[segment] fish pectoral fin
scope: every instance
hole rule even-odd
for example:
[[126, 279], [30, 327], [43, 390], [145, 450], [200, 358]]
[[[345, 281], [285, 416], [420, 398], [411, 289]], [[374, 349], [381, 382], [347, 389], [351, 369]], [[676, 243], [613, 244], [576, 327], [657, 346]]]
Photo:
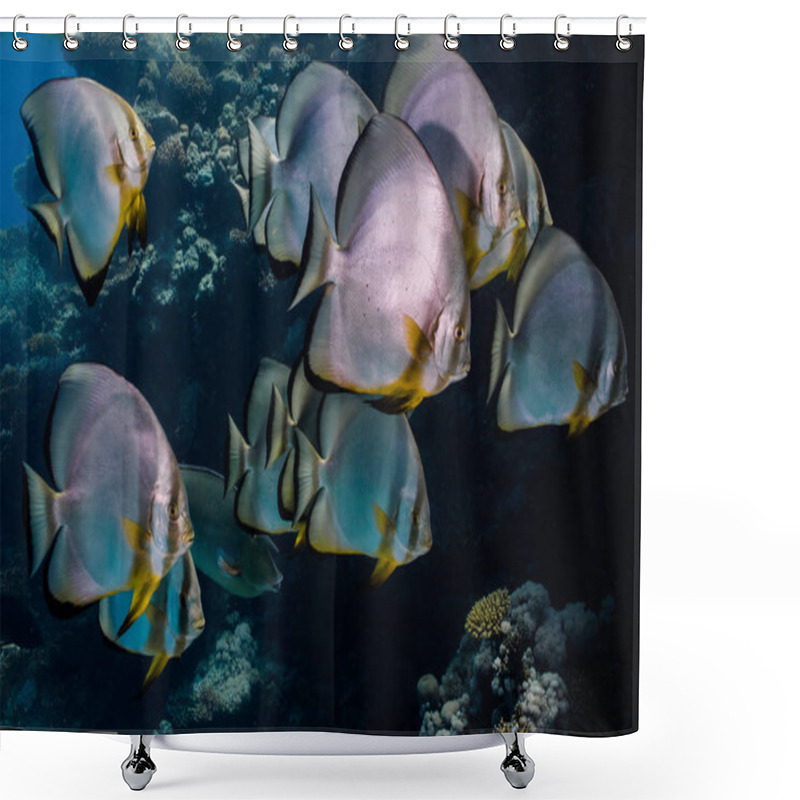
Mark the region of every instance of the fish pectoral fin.
[[418, 324], [411, 316], [404, 314], [403, 321], [405, 332], [406, 346], [410, 355], [415, 361], [424, 362], [428, 359], [433, 352], [433, 344]]
[[134, 551], [139, 552], [147, 548], [151, 539], [150, 533], [143, 527], [136, 522], [128, 518], [122, 518], [123, 532], [127, 543]]
[[135, 581], [133, 588], [133, 594], [129, 610], [122, 624], [117, 632], [116, 637], [118, 639], [128, 631], [133, 624], [144, 612], [161, 580], [148, 570], [145, 576]]
[[241, 565], [232, 560], [227, 559], [224, 553], [219, 553], [217, 560], [217, 564], [222, 571], [232, 577], [239, 577], [242, 573]]
[[393, 536], [396, 532], [396, 519], [392, 520], [378, 503], [373, 503], [373, 513], [377, 528], [384, 539]]
[[124, 165], [121, 163], [110, 164], [104, 168], [106, 175], [117, 185], [122, 185], [124, 178]]
[[57, 201], [39, 203], [29, 206], [29, 210], [33, 213], [42, 225], [50, 238], [56, 243], [59, 265], [63, 262], [64, 226], [64, 222], [60, 214]]
[[297, 523], [297, 534], [292, 552], [297, 552], [305, 547], [307, 543], [307, 523], [305, 521]]
[[169, 661], [171, 657], [166, 653], [160, 653], [153, 657], [150, 667], [146, 675], [139, 693], [140, 697], [146, 693], [161, 674]]
[[597, 383], [589, 374], [585, 367], [577, 361], [573, 360], [572, 365], [573, 377], [576, 386], [581, 395], [588, 396], [594, 393], [597, 389]]
[[382, 585], [399, 565], [397, 561], [391, 556], [385, 557], [381, 555], [369, 579], [369, 584], [371, 588], [376, 588]]

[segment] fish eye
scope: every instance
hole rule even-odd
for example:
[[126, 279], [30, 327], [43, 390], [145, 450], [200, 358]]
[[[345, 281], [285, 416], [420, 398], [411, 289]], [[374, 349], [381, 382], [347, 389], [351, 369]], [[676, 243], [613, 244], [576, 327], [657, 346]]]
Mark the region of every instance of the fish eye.
[[506, 181], [502, 179], [500, 179], [497, 185], [497, 191], [501, 196], [506, 194], [508, 187]]
[[175, 502], [171, 502], [168, 506], [167, 511], [169, 519], [173, 521], [177, 520], [179, 516], [179, 510], [177, 505]]
[[138, 137], [138, 133], [135, 128], [131, 128], [130, 131], [130, 136], [132, 140], [136, 140]]
[[464, 326], [462, 324], [458, 324], [455, 329], [454, 333], [456, 341], [460, 343], [464, 341], [466, 333]]

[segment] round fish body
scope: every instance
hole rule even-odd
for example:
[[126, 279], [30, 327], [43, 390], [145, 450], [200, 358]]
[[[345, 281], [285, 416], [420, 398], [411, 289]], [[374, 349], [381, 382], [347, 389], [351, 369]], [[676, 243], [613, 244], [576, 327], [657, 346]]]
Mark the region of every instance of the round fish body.
[[21, 115], [33, 144], [41, 179], [56, 198], [54, 203], [38, 203], [30, 208], [55, 240], [61, 258], [65, 237], [78, 281], [89, 305], [94, 303], [102, 286], [111, 256], [123, 226], [129, 225], [129, 247], [135, 231], [144, 244], [146, 237], [146, 213], [142, 195], [155, 149], [154, 143], [141, 120], [123, 98], [89, 78], [61, 78], [46, 82], [27, 97], [21, 108]]
[[501, 429], [510, 431], [550, 424], [569, 424], [571, 433], [579, 433], [593, 420], [624, 400], [627, 392], [627, 354], [621, 320], [611, 291], [599, 271], [568, 235], [552, 226], [542, 231], [525, 264], [516, 295], [513, 329], [509, 329], [499, 306], [493, 351], [492, 388], [499, 382], [497, 417]]

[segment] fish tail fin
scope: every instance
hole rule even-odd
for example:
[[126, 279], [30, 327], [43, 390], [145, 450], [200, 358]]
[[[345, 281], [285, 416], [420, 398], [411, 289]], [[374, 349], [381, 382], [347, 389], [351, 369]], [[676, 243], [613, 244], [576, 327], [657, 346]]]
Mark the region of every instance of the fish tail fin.
[[303, 432], [296, 429], [296, 450], [294, 484], [294, 493], [296, 504], [296, 518], [302, 517], [310, 506], [320, 487], [319, 478], [319, 467], [323, 460]]
[[51, 546], [61, 526], [58, 518], [57, 507], [58, 493], [49, 486], [27, 463], [23, 463], [25, 474], [25, 483], [26, 501], [24, 505], [26, 516], [31, 566], [30, 574], [33, 575], [38, 569]]
[[249, 136], [249, 171], [250, 183], [248, 221], [248, 232], [252, 233], [255, 226], [261, 216], [273, 193], [271, 172], [272, 164], [277, 160], [261, 133], [255, 125], [252, 120], [248, 120]]
[[248, 459], [247, 455], [251, 448], [239, 431], [234, 421], [229, 414], [228, 418], [227, 447], [228, 458], [226, 463], [224, 495], [226, 495], [230, 490], [242, 477], [248, 469]]
[[169, 655], [165, 653], [160, 653], [154, 656], [139, 692], [139, 698], [146, 694], [163, 671], [170, 659]]
[[489, 388], [487, 398], [487, 404], [494, 394], [507, 365], [507, 354], [508, 346], [511, 336], [511, 332], [501, 303], [497, 299], [497, 313], [492, 343]]
[[53, 201], [51, 202], [43, 202], [30, 205], [29, 209], [39, 221], [45, 229], [49, 236], [55, 243], [57, 248], [59, 264], [63, 263], [64, 237], [64, 223], [59, 212], [59, 201]]
[[312, 184], [308, 224], [300, 270], [300, 276], [290, 308], [294, 307], [312, 292], [326, 282], [330, 256], [335, 243], [317, 195]]
[[249, 189], [238, 184], [235, 180], [231, 179], [231, 184], [237, 192], [245, 223], [246, 229], [250, 231], [249, 211], [250, 199], [250, 194]]
[[272, 391], [272, 400], [269, 412], [267, 428], [267, 459], [266, 468], [270, 467], [285, 451], [288, 444], [287, 440], [289, 421], [288, 412], [280, 391], [277, 386], [273, 384]]

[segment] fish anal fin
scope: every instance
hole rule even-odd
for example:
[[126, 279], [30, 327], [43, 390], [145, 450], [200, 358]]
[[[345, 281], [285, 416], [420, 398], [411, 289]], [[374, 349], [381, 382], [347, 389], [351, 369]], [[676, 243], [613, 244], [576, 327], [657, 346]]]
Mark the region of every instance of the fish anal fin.
[[234, 421], [228, 415], [227, 448], [228, 457], [226, 461], [224, 497], [234, 485], [236, 485], [249, 468], [248, 461], [248, 453], [251, 448], [239, 431]]
[[66, 239], [74, 273], [88, 306], [93, 307], [105, 281], [117, 239], [116, 235], [102, 265], [97, 269], [84, 254], [79, 242], [72, 232], [70, 225], [65, 225]]
[[268, 468], [273, 465], [288, 447], [288, 428], [289, 422], [287, 409], [280, 391], [277, 385], [273, 384], [272, 391], [272, 399], [268, 416], [267, 431], [267, 459], [264, 468]]
[[567, 435], [569, 439], [575, 438], [583, 433], [589, 426], [591, 419], [586, 410], [585, 402], [580, 398], [578, 403], [567, 419], [567, 423], [569, 427]]
[[42, 225], [48, 235], [56, 245], [58, 255], [59, 265], [63, 264], [64, 232], [64, 223], [59, 210], [59, 202], [56, 201], [32, 204], [29, 209]]
[[369, 578], [369, 587], [376, 588], [384, 584], [394, 571], [399, 565], [397, 561], [391, 556], [385, 557], [381, 556]]
[[166, 653], [160, 653], [153, 657], [150, 666], [146, 675], [139, 693], [140, 697], [146, 693], [161, 674], [170, 660], [170, 656]]
[[300, 275], [290, 309], [293, 308], [316, 289], [328, 282], [328, 273], [331, 257], [336, 244], [334, 240], [319, 200], [312, 184], [310, 191], [310, 203], [308, 223], [300, 269]]
[[148, 233], [147, 228], [147, 219], [145, 199], [143, 194], [139, 192], [137, 205], [136, 226], [136, 232], [141, 248], [146, 250]]
[[487, 397], [487, 404], [501, 381], [508, 364], [508, 347], [512, 334], [500, 300], [496, 300], [496, 319], [492, 343], [489, 387]]

